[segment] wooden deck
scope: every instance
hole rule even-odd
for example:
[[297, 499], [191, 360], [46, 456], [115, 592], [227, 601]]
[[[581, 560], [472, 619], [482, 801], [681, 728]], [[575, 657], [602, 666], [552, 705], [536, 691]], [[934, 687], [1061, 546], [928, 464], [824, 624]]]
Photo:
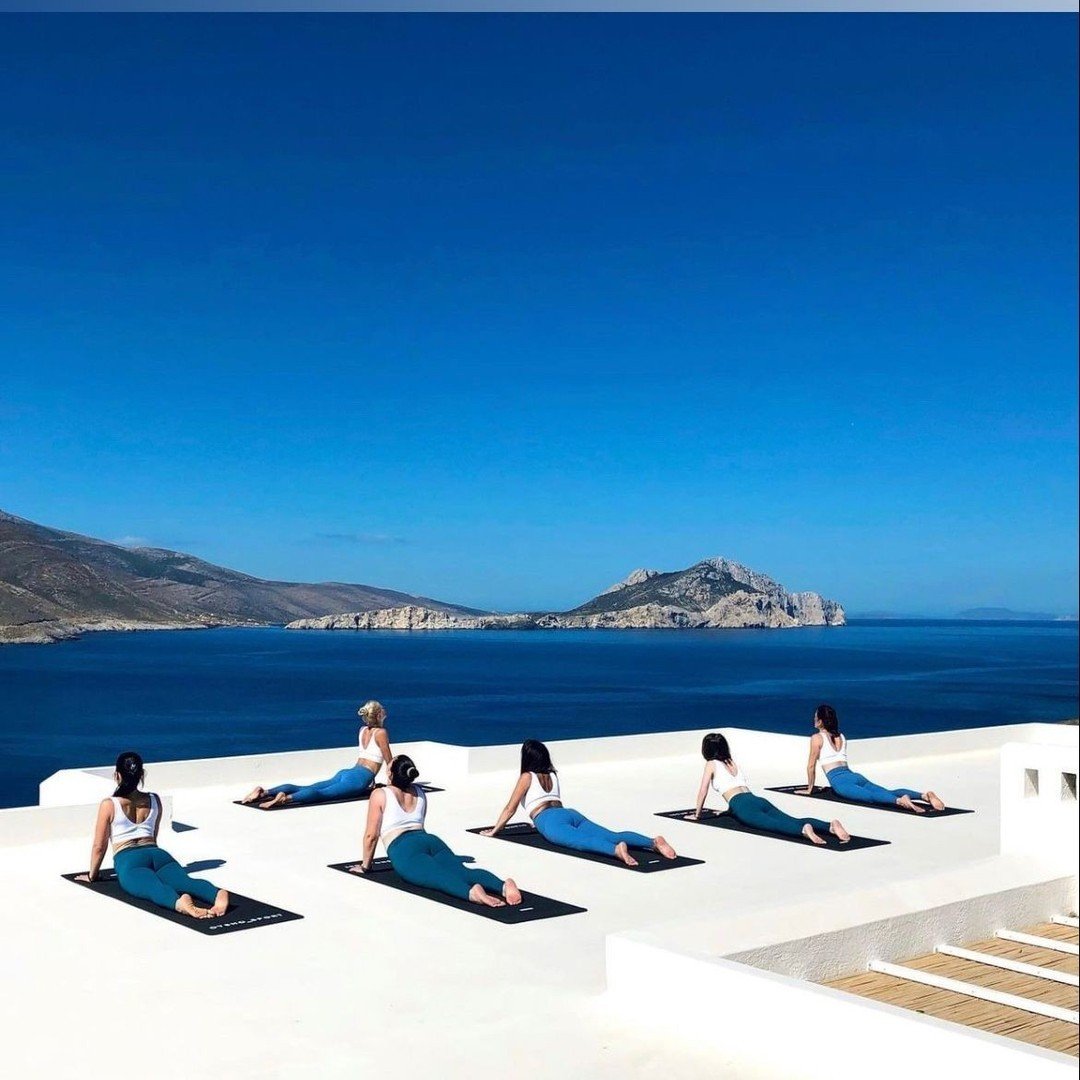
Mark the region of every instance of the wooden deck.
[[[1075, 1056], [1080, 1056], [1080, 1026], [981, 1000], [966, 995], [909, 982], [900, 978], [870, 971], [827, 982], [825, 985], [932, 1016]], [[991, 967], [975, 962], [935, 953], [903, 961], [904, 966], [1077, 1011], [1080, 1006], [1080, 989], [1031, 976]], [[1043, 948], [1037, 948], [994, 938], [964, 945], [969, 949], [1074, 974], [1078, 972], [1078, 958]], [[1078, 941], [1078, 930], [1066, 926], [1046, 923], [1024, 929], [1028, 934], [1074, 943]]]

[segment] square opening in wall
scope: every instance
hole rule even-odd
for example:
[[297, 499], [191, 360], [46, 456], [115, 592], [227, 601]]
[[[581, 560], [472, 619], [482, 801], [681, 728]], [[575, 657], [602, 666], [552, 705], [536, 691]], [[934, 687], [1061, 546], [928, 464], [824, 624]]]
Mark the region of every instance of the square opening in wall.
[[1039, 773], [1037, 769], [1024, 769], [1024, 797], [1029, 798], [1038, 797], [1039, 793]]
[[1075, 802], [1077, 798], [1077, 773], [1062, 773], [1061, 780], [1061, 800]]

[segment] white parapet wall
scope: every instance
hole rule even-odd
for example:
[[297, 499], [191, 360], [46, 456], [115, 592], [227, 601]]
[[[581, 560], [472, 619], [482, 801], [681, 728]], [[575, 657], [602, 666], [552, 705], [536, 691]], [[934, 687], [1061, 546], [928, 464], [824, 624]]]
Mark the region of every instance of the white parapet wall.
[[1080, 846], [1080, 805], [1077, 801], [1077, 776], [1080, 753], [1075, 738], [1071, 745], [1044, 743], [1009, 743], [1002, 747], [1000, 759], [1001, 805], [1001, 849], [1003, 853], [1035, 854], [1059, 863], [1076, 876]]
[[[260, 783], [310, 779], [331, 775], [356, 756], [356, 746], [148, 763], [148, 782], [159, 791], [232, 785], [249, 786]], [[1076, 748], [1076, 729], [1051, 724], [1033, 723], [860, 740], [857, 745], [860, 766], [955, 754], [995, 751], [1005, 742], [1070, 746]], [[578, 766], [623, 764], [678, 757], [697, 759], [702, 738], [709, 729], [553, 741], [548, 744], [557, 763]], [[452, 780], [495, 772], [513, 773], [518, 767], [520, 744], [469, 747], [430, 741], [395, 744], [396, 751], [413, 755], [426, 779]], [[794, 782], [803, 779], [809, 735], [788, 735], [742, 728], [720, 727], [742, 762], [752, 770], [781, 767], [789, 771]], [[93, 801], [109, 793], [113, 769], [107, 764], [58, 771], [39, 785], [39, 805], [52, 806]]]

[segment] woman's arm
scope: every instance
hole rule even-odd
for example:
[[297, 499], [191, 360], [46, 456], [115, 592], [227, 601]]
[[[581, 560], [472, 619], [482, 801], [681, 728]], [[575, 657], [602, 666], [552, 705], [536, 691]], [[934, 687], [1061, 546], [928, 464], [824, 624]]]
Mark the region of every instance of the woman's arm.
[[804, 793], [808, 795], [813, 794], [817, 763], [818, 762], [823, 736], [816, 732], [810, 739], [810, 751], [807, 766], [807, 786]]
[[494, 826], [482, 832], [483, 836], [496, 836], [515, 813], [529, 787], [530, 777], [528, 773], [523, 773], [516, 784], [509, 800], [499, 816]]
[[368, 808], [363, 843], [362, 859], [360, 863], [349, 868], [352, 872], [366, 873], [370, 870], [374, 857], [377, 843], [379, 838], [386, 796], [383, 788], [372, 793], [368, 801]]
[[90, 868], [87, 874], [78, 876], [77, 880], [92, 882], [96, 880], [103, 860], [107, 852], [110, 828], [113, 816], [113, 804], [111, 799], [104, 799], [100, 804], [94, 831], [91, 848]]
[[377, 747], [382, 753], [385, 765], [388, 771], [393, 757], [386, 729], [378, 728], [374, 730], [373, 738]]
[[697, 795], [695, 807], [695, 812], [687, 816], [693, 820], [699, 820], [701, 815], [707, 795], [712, 772], [715, 762], [710, 761], [706, 763]]

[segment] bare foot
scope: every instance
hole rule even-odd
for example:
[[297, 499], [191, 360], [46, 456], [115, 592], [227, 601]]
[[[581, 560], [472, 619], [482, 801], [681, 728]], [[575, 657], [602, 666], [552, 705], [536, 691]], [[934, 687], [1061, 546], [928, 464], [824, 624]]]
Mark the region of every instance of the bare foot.
[[175, 911], [197, 919], [205, 919], [211, 917], [209, 910], [196, 905], [192, 897], [188, 894], [182, 894], [175, 905]]
[[241, 800], [242, 803], [249, 804], [265, 796], [266, 790], [261, 786], [256, 786], [252, 791]]
[[623, 862], [627, 867], [635, 867], [638, 865], [637, 860], [632, 857], [629, 852], [628, 846], [625, 842], [621, 842], [616, 845], [614, 853], [616, 858]]
[[219, 917], [225, 914], [228, 908], [229, 900], [229, 895], [227, 890], [218, 890], [214, 903], [209, 910], [210, 917]]
[[473, 902], [486, 906], [495, 908], [505, 906], [505, 902], [500, 898], [491, 895], [486, 892], [481, 885], [477, 884], [470, 889], [469, 895], [469, 899]]
[[925, 809], [913, 802], [909, 796], [905, 795], [897, 799], [897, 805], [905, 809], [921, 814], [925, 813]]
[[261, 809], [271, 809], [289, 801], [289, 795], [285, 793], [279, 793], [269, 800], [259, 804]]
[[827, 842], [817, 834], [811, 825], [808, 824], [804, 826], [802, 831], [804, 836], [814, 844], [820, 846], [824, 846]]
[[945, 809], [945, 804], [933, 791], [929, 791], [924, 794], [924, 799], [929, 802], [935, 811], [941, 811]]
[[831, 822], [830, 831], [838, 840], [842, 844], [850, 841], [850, 835], [839, 820], [835, 820]]
[[507, 903], [513, 906], [521, 903], [522, 899], [521, 893], [515, 882], [511, 879], [507, 879], [504, 883], [503, 895]]
[[654, 840], [653, 844], [656, 851], [668, 859], [673, 859], [677, 858], [676, 852], [666, 840], [663, 836], [657, 836]]

